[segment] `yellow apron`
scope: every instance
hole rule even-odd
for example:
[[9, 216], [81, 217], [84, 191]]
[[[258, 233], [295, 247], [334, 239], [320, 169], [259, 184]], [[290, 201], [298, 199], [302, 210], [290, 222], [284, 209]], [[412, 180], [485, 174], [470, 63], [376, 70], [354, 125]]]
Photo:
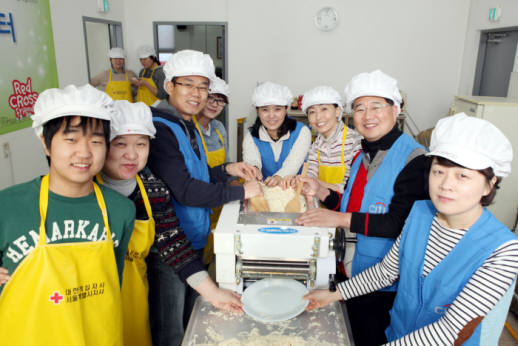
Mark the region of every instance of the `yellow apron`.
[[341, 154], [341, 166], [330, 166], [324, 165], [320, 163], [320, 150], [317, 150], [318, 174], [318, 179], [322, 181], [326, 182], [330, 184], [336, 184], [338, 185], [342, 183], [346, 172], [347, 168], [344, 163], [344, 150], [347, 132], [347, 128], [348, 127], [344, 126], [342, 141]]
[[36, 246], [19, 265], [6, 285], [0, 297], [0, 326], [1, 344], [6, 345], [54, 345], [59, 346], [82, 345], [122, 345], [122, 314], [119, 279], [105, 203], [99, 187], [93, 182], [95, 194], [103, 216], [106, 233], [106, 240], [90, 242], [47, 244], [45, 222], [48, 206], [48, 175], [42, 178], [40, 190], [40, 215], [41, 219], [39, 241]]
[[[147, 278], [147, 267], [145, 259], [148, 255], [155, 238], [155, 223], [152, 217], [152, 212], [147, 193], [140, 177], [136, 174], [136, 179], [141, 193], [148, 216], [148, 220], [135, 220], [134, 228], [129, 243], [124, 266], [122, 288], [123, 321], [124, 341], [125, 346], [135, 345], [136, 346], [152, 346], [150, 327], [148, 298], [149, 286]], [[103, 185], [102, 177], [98, 174], [95, 178]]]
[[129, 81], [127, 72], [125, 72], [125, 76], [126, 80], [122, 81], [112, 81], [112, 70], [110, 69], [109, 81], [107, 84], [105, 91], [113, 100], [126, 100], [133, 103], [133, 96], [131, 87], [131, 83]]
[[[136, 99], [137, 102], [143, 102], [150, 106], [159, 99], [146, 87], [144, 86], [139, 86], [137, 90], [137, 94]], [[147, 81], [152, 87], [157, 88], [157, 87], [155, 83], [152, 78], [155, 71], [158, 66], [155, 66], [149, 78], [144, 78], [142, 77], [139, 79]], [[145, 69], [142, 75], [145, 75], [146, 70]]]
[[[193, 121], [200, 136], [202, 143], [207, 159], [207, 163], [211, 168], [225, 163], [226, 158], [225, 145], [223, 138], [221, 134], [217, 128], [215, 130], [219, 137], [222, 145], [223, 146], [219, 149], [209, 152], [205, 142], [204, 137], [197, 119], [194, 115]], [[213, 235], [211, 231], [208, 236], [206, 245], [204, 249], [203, 258], [203, 263], [208, 264], [212, 262], [213, 256]], [[210, 216], [210, 228], [212, 231], [216, 227], [220, 214], [221, 214], [222, 206], [212, 208], [212, 212]]]
[[226, 159], [225, 144], [223, 138], [219, 130], [215, 129], [216, 132], [221, 141], [222, 147], [219, 149], [209, 152], [206, 145], [202, 131], [198, 122], [196, 116], [193, 116], [193, 121], [196, 127], [201, 138], [202, 143], [207, 159], [207, 164], [212, 168], [219, 165], [224, 164]]

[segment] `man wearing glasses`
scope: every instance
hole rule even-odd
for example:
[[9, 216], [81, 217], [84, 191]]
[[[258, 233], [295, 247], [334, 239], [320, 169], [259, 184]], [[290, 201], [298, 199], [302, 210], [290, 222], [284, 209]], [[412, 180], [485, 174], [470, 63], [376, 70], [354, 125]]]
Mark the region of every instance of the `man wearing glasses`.
[[[415, 200], [428, 199], [428, 193], [425, 188], [425, 170], [426, 166], [425, 149], [398, 128], [396, 122], [402, 100], [396, 80], [380, 71], [376, 70], [370, 73], [362, 73], [354, 77], [345, 88], [345, 99], [352, 109], [355, 128], [364, 138], [362, 142], [362, 151], [354, 160], [351, 168], [349, 181], [342, 196], [336, 192], [322, 187], [310, 178], [301, 178], [305, 183], [303, 189], [307, 195], [317, 196], [328, 209], [313, 209], [299, 217], [298, 222], [306, 226], [342, 227], [350, 230], [357, 238], [356, 247], [348, 247], [355, 252], [353, 256], [346, 253], [346, 258], [352, 258], [352, 263], [346, 263], [346, 276], [351, 277], [380, 262], [401, 232], [405, 221]], [[388, 326], [390, 321], [389, 311], [392, 307], [395, 296], [396, 287], [392, 286], [383, 290], [346, 301], [355, 343], [359, 345], [378, 345], [386, 343], [384, 331]]]
[[[152, 110], [154, 124], [157, 130], [155, 139], [151, 141], [148, 165], [152, 172], [164, 181], [172, 192], [172, 199], [181, 226], [195, 251], [201, 256], [210, 230], [209, 225], [210, 208], [222, 205], [230, 201], [253, 197], [262, 193], [257, 178], [261, 178], [259, 170], [243, 162], [222, 164], [209, 168], [201, 140], [193, 121], [193, 116], [200, 113], [207, 103], [211, 82], [215, 79], [214, 64], [209, 55], [194, 50], [184, 50], [173, 54], [163, 68], [165, 75], [164, 87], [169, 96], [168, 100], [163, 100]], [[157, 320], [153, 321], [153, 311], [151, 311], [151, 327], [162, 333], [173, 333], [182, 328], [181, 321], [172, 312], [185, 303], [184, 318], [186, 323], [192, 308], [194, 290], [187, 288], [187, 299], [179, 293], [186, 290], [185, 286], [171, 268], [160, 266], [157, 274], [159, 287], [157, 292], [150, 291], [150, 309], [159, 304], [161, 310], [154, 314]], [[236, 176], [250, 181], [241, 186], [229, 186], [227, 183], [229, 176]], [[154, 279], [150, 277], [150, 287]]]

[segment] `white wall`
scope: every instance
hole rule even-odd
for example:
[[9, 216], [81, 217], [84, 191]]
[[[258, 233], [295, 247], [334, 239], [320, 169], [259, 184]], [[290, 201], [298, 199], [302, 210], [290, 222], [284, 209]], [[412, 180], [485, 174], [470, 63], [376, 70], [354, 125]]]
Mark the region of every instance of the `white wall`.
[[[18, 131], [5, 134], [0, 137], [0, 190], [9, 186], [27, 181], [39, 175], [47, 174], [48, 170], [48, 166], [40, 140], [36, 136], [33, 129], [30, 127]], [[3, 147], [8, 144], [8, 151]]]
[[[271, 80], [288, 85], [296, 95], [316, 85], [329, 84], [342, 92], [346, 84], [354, 74], [379, 68], [398, 79], [400, 86], [408, 95], [408, 110], [421, 129], [433, 126], [438, 119], [447, 113], [453, 97], [457, 93], [470, 1], [466, 0], [453, 1], [447, 0], [424, 1], [406, 0], [380, 1], [371, 0], [355, 1], [330, 0], [325, 3], [311, 0], [265, 0], [261, 1], [241, 0], [142, 1], [136, 0], [125, 0], [123, 29], [127, 44], [130, 66], [138, 66], [134, 50], [142, 43], [151, 43], [153, 38], [151, 22], [156, 21], [207, 21], [228, 23], [228, 73], [231, 90], [230, 118], [229, 125], [231, 156], [236, 158], [236, 128], [235, 119], [244, 116], [254, 117], [250, 104], [250, 96], [257, 81]], [[314, 14], [324, 5], [336, 7], [341, 18], [339, 26], [333, 32], [319, 32], [313, 24]]]
[[[501, 0], [497, 1], [491, 0], [471, 0], [471, 4], [469, 14], [469, 18], [466, 35], [461, 75], [459, 86], [459, 94], [468, 95], [472, 95], [473, 85], [475, 76], [478, 50], [480, 42], [480, 35], [481, 31], [486, 30], [518, 26], [518, 1], [514, 0]], [[502, 6], [502, 18], [497, 22], [491, 22], [488, 20], [489, 14], [489, 9], [498, 5]]]

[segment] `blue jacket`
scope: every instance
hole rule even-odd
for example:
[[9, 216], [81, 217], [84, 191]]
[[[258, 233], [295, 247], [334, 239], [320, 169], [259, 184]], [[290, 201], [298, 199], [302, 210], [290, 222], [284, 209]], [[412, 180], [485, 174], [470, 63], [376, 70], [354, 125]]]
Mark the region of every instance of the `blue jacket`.
[[[180, 225], [183, 229], [187, 237], [192, 243], [194, 249], [201, 249], [205, 246], [210, 229], [210, 222], [209, 218], [210, 212], [210, 208], [192, 207], [180, 204], [172, 197], [173, 204], [176, 210], [177, 215], [180, 221]], [[179, 125], [165, 119], [158, 117], [154, 117], [152, 121], [163, 123], [167, 125], [175, 135], [178, 142], [180, 150], [183, 155], [186, 166], [192, 178], [206, 182], [210, 182], [210, 179], [207, 162], [204, 150], [200, 150], [200, 154], [201, 158], [199, 159], [189, 142], [185, 133]], [[196, 132], [196, 138], [199, 148], [203, 148], [199, 135]]]
[[296, 127], [290, 134], [289, 138], [287, 140], [283, 141], [281, 153], [278, 161], [275, 161], [273, 152], [270, 143], [261, 140], [253, 136], [252, 137], [260, 153], [262, 165], [262, 169], [261, 169], [263, 177], [264, 178], [274, 175], [282, 166], [286, 158], [289, 154], [295, 142], [299, 135], [301, 130], [305, 125], [297, 121]]
[[[407, 219], [401, 238], [399, 250], [399, 282], [397, 294], [391, 313], [391, 323], [386, 332], [388, 340], [392, 341], [434, 322], [440, 319], [447, 309], [453, 302], [476, 271], [497, 248], [504, 243], [516, 238], [510, 231], [489, 212], [485, 209], [480, 217], [445, 258], [424, 278], [423, 273], [425, 254], [433, 218], [437, 211], [430, 200], [416, 201]], [[464, 345], [479, 345], [481, 338], [482, 323], [480, 324]], [[508, 309], [502, 309], [504, 320]], [[482, 322], [487, 323], [488, 315]], [[501, 328], [497, 331], [491, 328], [500, 334]]]
[[[394, 143], [372, 177], [368, 181], [365, 187], [360, 212], [372, 214], [382, 214], [388, 212], [391, 200], [394, 194], [394, 184], [398, 175], [405, 166], [409, 155], [415, 150], [421, 146], [407, 135], [403, 133]], [[357, 234], [357, 242], [352, 265], [352, 277], [381, 261], [390, 249], [396, 240], [392, 238], [373, 237]], [[352, 188], [362, 161], [363, 152], [355, 160], [351, 168], [349, 181], [342, 197], [340, 212], [346, 211]], [[383, 289], [385, 291], [395, 291], [396, 285]]]

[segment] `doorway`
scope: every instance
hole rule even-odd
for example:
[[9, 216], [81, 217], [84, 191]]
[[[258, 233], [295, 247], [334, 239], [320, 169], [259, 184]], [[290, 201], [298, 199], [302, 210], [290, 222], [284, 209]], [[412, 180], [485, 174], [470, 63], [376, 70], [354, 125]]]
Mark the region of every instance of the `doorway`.
[[118, 47], [123, 48], [122, 25], [120, 22], [101, 19], [88, 17], [83, 17], [83, 25], [87, 64], [88, 80], [90, 81], [92, 77], [110, 68], [109, 60], [107, 55], [109, 50], [114, 47]]
[[[210, 55], [214, 63], [217, 76], [227, 81], [227, 24], [224, 22], [153, 22], [154, 44], [161, 64], [164, 65], [172, 54], [180, 50], [189, 49], [200, 51]], [[228, 130], [227, 115], [227, 106], [224, 111], [216, 118], [225, 125]]]
[[518, 35], [518, 27], [488, 31], [481, 32], [481, 36], [473, 91], [473, 95], [486, 96], [507, 97], [508, 93], [510, 77], [513, 70], [515, 59], [517, 53]]

